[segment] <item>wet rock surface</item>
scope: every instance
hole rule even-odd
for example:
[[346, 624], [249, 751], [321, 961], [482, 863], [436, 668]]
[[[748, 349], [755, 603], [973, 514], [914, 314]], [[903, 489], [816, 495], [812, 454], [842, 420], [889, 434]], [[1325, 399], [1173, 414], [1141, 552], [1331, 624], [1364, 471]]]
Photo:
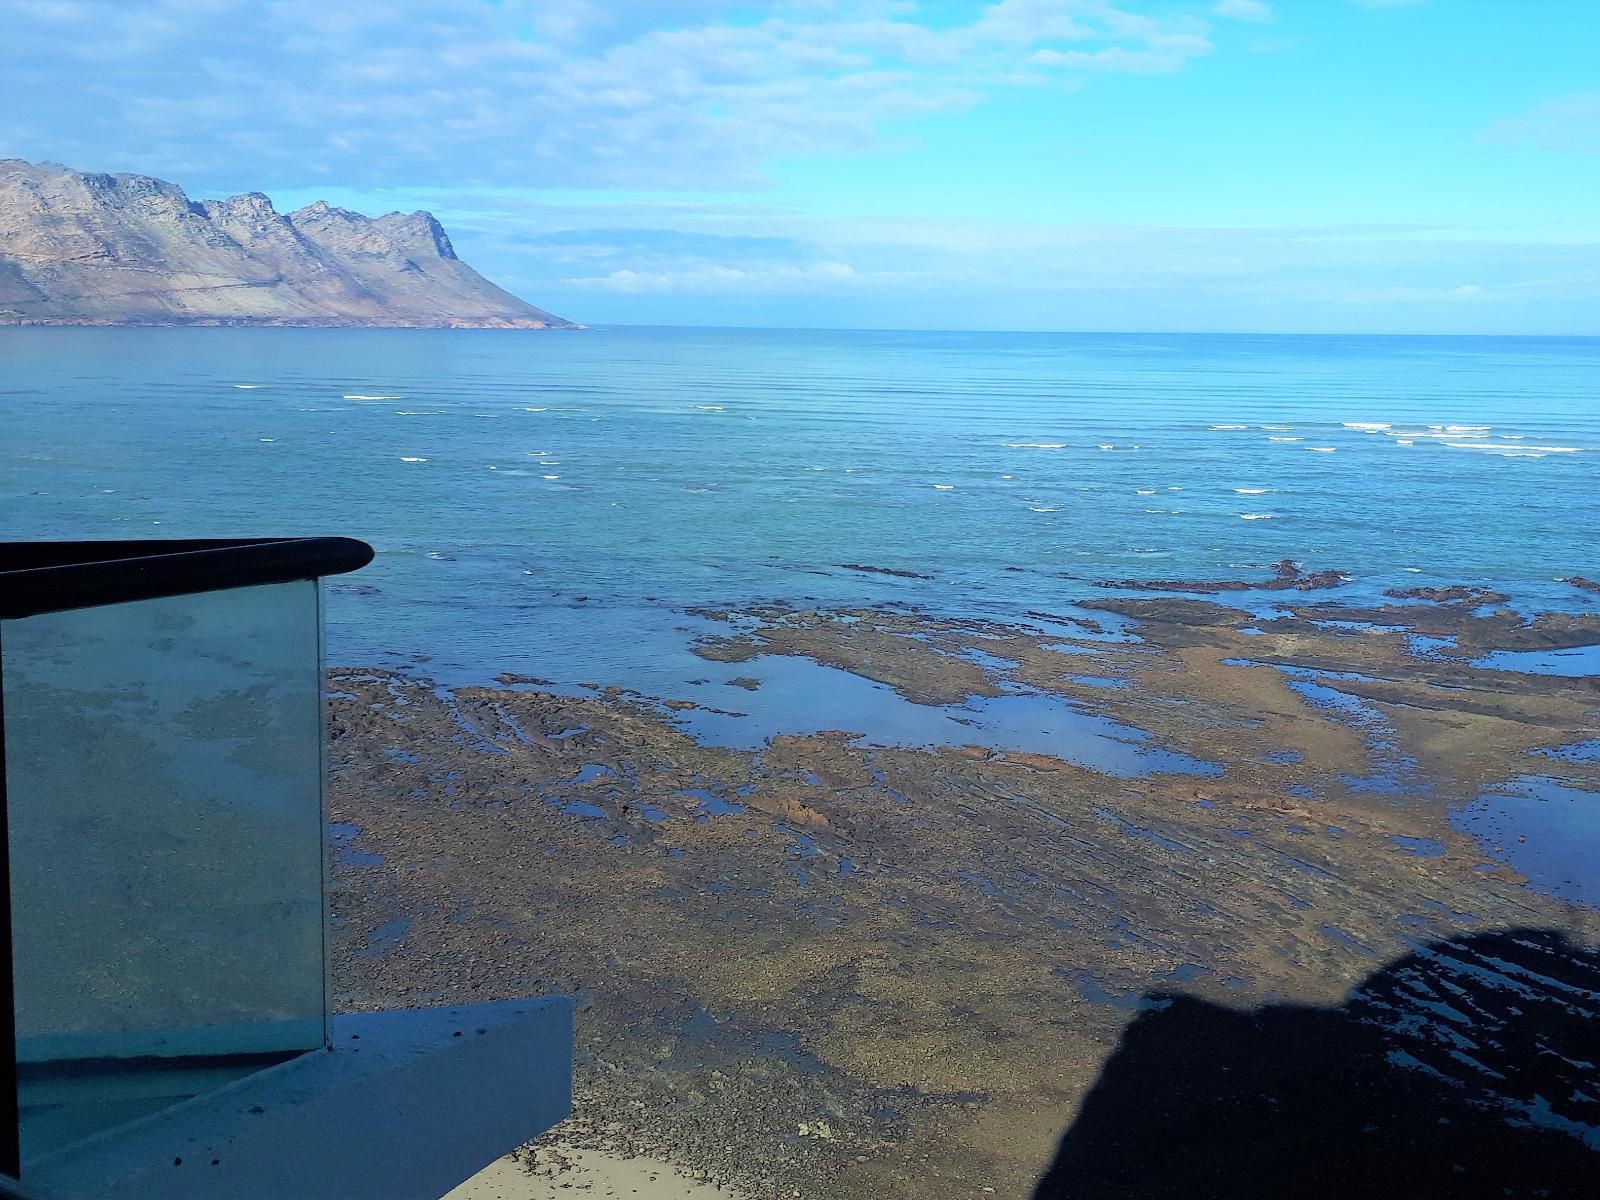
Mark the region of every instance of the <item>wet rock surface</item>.
[[1168, 579], [1107, 581], [1097, 582], [1095, 586], [1109, 589], [1213, 594], [1229, 592], [1300, 590], [1309, 591], [1341, 587], [1350, 580], [1345, 572], [1329, 569], [1305, 572], [1298, 563], [1286, 559], [1272, 565], [1272, 577], [1266, 580], [1172, 580]]
[[839, 568], [861, 573], [878, 574], [895, 577], [924, 580], [931, 579], [932, 576], [908, 570], [866, 564], [846, 563], [841, 563]]
[[1486, 588], [1462, 585], [1440, 587], [1427, 586], [1403, 589], [1389, 589], [1384, 594], [1389, 598], [1427, 601], [1433, 603], [1459, 603], [1477, 606], [1492, 604], [1503, 604], [1509, 599], [1505, 595]]
[[[1600, 946], [1600, 913], [1511, 868], [1498, 845], [1462, 833], [1451, 815], [1486, 792], [1535, 772], [1581, 793], [1600, 793], [1600, 761], [1570, 748], [1600, 737], [1597, 681], [1475, 669], [1472, 654], [1585, 636], [1600, 642], [1595, 617], [1486, 613], [1458, 601], [1359, 608], [1301, 604], [1265, 620], [1206, 599], [1110, 597], [1012, 624], [880, 609], [699, 611], [727, 627], [696, 647], [709, 662], [745, 663], [752, 681], [768, 656], [806, 659], [876, 681], [918, 706], [1043, 694], [1217, 767], [1220, 773], [1102, 773], [1057, 753], [986, 744], [893, 745], [852, 730], [774, 737], [753, 751], [703, 744], [686, 732], [676, 700], [610, 688], [572, 697], [529, 685], [446, 690], [381, 670], [332, 673], [332, 816], [345, 832], [334, 907], [338, 1001], [350, 1009], [562, 992], [578, 998], [577, 1096], [588, 1145], [656, 1150], [751, 1197], [1029, 1196], [1128, 1029], [1179, 998], [1223, 1012], [1334, 1008], [1386, 965], [1444, 939], [1514, 927], [1559, 932], [1574, 949]], [[1455, 1020], [1430, 1009], [1421, 1052], [1414, 1023], [1361, 1046], [1398, 1049], [1528, 1125], [1531, 1101], [1519, 1081], [1494, 1081], [1452, 1037], [1473, 1038], [1475, 1012]], [[1541, 1096], [1564, 1153], [1581, 1153], [1600, 1086], [1600, 1049], [1561, 1076], [1568, 1093]], [[1416, 634], [1452, 645], [1419, 651]]]

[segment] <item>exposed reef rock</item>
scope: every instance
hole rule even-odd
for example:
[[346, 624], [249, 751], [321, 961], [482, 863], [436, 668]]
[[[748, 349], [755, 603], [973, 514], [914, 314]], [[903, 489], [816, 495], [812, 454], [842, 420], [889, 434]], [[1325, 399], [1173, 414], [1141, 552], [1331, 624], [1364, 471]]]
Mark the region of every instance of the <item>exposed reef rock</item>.
[[1336, 588], [1348, 582], [1349, 576], [1342, 572], [1328, 569], [1307, 573], [1294, 561], [1285, 559], [1272, 566], [1273, 578], [1262, 581], [1227, 580], [1139, 580], [1097, 581], [1095, 586], [1112, 589], [1181, 592], [1195, 594], [1210, 594], [1256, 590], [1293, 590], [1306, 591]]
[[888, 576], [926, 580], [933, 577], [913, 571], [872, 565], [849, 563], [841, 563], [839, 568], [858, 572], [879, 574]]
[[[1427, 1196], [1496, 1194], [1522, 1170], [1551, 1196], [1589, 1195], [1596, 1156], [1583, 1139], [1600, 1121], [1592, 964], [1600, 916], [1533, 877], [1547, 805], [1508, 806], [1501, 826], [1463, 826], [1463, 806], [1538, 779], [1600, 804], [1600, 763], [1572, 748], [1595, 737], [1595, 681], [1479, 668], [1468, 659], [1418, 650], [1416, 632], [1484, 650], [1548, 640], [1600, 642], [1600, 618], [1477, 612], [1466, 604], [1300, 605], [1271, 620], [1201, 598], [1101, 598], [1094, 619], [1061, 612], [1014, 623], [878, 609], [798, 610], [782, 604], [696, 614], [724, 626], [697, 647], [709, 661], [793, 655], [879, 681], [917, 705], [1044, 697], [1129, 740], [1202, 760], [1218, 772], [1161, 766], [1113, 775], [1075, 761], [1076, 734], [1064, 733], [1055, 752], [969, 743], [972, 726], [955, 722], [937, 746], [838, 732], [780, 735], [744, 750], [698, 740], [684, 702], [610, 687], [576, 695], [524, 687], [445, 688], [384, 671], [333, 672], [331, 815], [357, 830], [338, 870], [333, 941], [339, 1004], [360, 1009], [561, 992], [580, 996], [574, 1137], [605, 1148], [658, 1152], [740, 1195], [842, 1200], [1025, 1199], [1055, 1157], [1048, 1198], [1122, 1191], [1071, 1189], [1085, 1144], [1119, 1172], [1187, 1169], [1147, 1159], [1184, 1129], [1222, 1168], [1210, 1195], [1278, 1195], [1270, 1171], [1304, 1162], [1299, 1146]], [[1353, 1125], [1326, 1121], [1315, 1089], [1325, 1078], [1355, 1102]], [[1110, 1079], [1117, 1134], [1062, 1141], [1063, 1131], [1105, 1112]], [[1370, 1136], [1369, 1114], [1394, 1112], [1428, 1142]], [[1541, 1038], [1558, 1009], [1565, 1038], [1536, 1052], [1504, 1037]], [[1260, 1130], [1278, 1157], [1227, 1153]], [[1131, 1158], [1117, 1148], [1143, 1130], [1155, 1139]], [[410, 920], [399, 944], [380, 931]]]
[[193, 201], [174, 183], [139, 175], [84, 173], [51, 163], [0, 160], [0, 324], [377, 326], [384, 327], [573, 328], [572, 323], [530, 305], [486, 280], [459, 258], [441, 225], [427, 212], [368, 217], [320, 202], [280, 215], [266, 196], [253, 192], [221, 200]]
[[1505, 604], [1509, 598], [1503, 594], [1486, 588], [1461, 585], [1434, 587], [1427, 586], [1404, 589], [1389, 589], [1383, 593], [1388, 598], [1420, 600], [1435, 603], [1463, 604], [1474, 607], [1492, 604]]
[[1359, 622], [1392, 629], [1405, 629], [1428, 636], [1452, 638], [1462, 653], [1512, 652], [1571, 649], [1600, 643], [1600, 613], [1544, 612], [1530, 618], [1509, 608], [1497, 608], [1483, 614], [1469, 604], [1446, 604], [1363, 607], [1334, 605], [1302, 605], [1293, 610], [1296, 616], [1312, 621], [1336, 621]]

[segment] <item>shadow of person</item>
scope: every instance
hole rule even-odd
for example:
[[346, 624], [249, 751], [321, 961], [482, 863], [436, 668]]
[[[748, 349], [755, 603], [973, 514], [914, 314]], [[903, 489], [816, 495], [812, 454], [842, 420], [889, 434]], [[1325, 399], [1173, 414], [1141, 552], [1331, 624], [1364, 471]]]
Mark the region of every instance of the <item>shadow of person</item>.
[[1425, 945], [1374, 973], [1335, 1009], [1275, 1005], [1243, 1012], [1181, 995], [1155, 994], [1124, 1034], [1037, 1187], [1034, 1200], [1133, 1198], [1296, 1197], [1600, 1197], [1600, 956], [1553, 931], [1519, 929]]

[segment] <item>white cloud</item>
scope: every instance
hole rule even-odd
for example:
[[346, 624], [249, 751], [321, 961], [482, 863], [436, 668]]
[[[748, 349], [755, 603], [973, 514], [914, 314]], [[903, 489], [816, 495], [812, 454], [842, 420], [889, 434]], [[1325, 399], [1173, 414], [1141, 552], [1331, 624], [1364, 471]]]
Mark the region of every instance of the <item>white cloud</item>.
[[1481, 139], [1490, 145], [1513, 146], [1532, 146], [1540, 149], [1579, 153], [1600, 153], [1600, 91], [1568, 95], [1546, 102], [1520, 115], [1495, 122], [1484, 131]]
[[1062, 86], [1095, 74], [1171, 72], [1210, 50], [1204, 23], [1189, 15], [1141, 15], [1121, 0], [993, 0], [956, 24], [920, 22], [917, 9], [877, 0], [774, 0], [752, 21], [729, 0], [659, 0], [648, 5], [582, 0], [275, 0], [269, 5], [243, 0], [10, 0], [0, 97], [9, 151], [89, 167], [172, 175], [198, 187], [220, 178], [268, 187], [303, 183], [315, 170], [357, 187], [394, 182], [693, 189], [760, 186], [768, 164], [777, 157], [868, 149], [897, 121], [968, 108], [1010, 89]]
[[717, 264], [688, 265], [672, 270], [640, 271], [625, 267], [600, 276], [569, 278], [561, 281], [563, 285], [579, 289], [629, 293], [679, 294], [708, 292], [721, 293], [742, 293], [776, 291], [789, 293], [817, 288], [827, 289], [864, 283], [884, 283], [892, 279], [904, 280], [903, 272], [877, 272], [863, 275], [845, 262], [825, 261], [805, 264], [768, 264], [737, 266]]
[[1273, 14], [1269, 4], [1262, 0], [1218, 0], [1211, 11], [1220, 18], [1259, 23], [1269, 22], [1273, 20]]
[[1154, 39], [1141, 48], [1112, 46], [1094, 50], [1060, 50], [1045, 48], [1034, 52], [1029, 61], [1040, 65], [1086, 71], [1147, 74], [1164, 74], [1181, 70], [1191, 59], [1209, 53], [1211, 45], [1202, 35], [1176, 34]]

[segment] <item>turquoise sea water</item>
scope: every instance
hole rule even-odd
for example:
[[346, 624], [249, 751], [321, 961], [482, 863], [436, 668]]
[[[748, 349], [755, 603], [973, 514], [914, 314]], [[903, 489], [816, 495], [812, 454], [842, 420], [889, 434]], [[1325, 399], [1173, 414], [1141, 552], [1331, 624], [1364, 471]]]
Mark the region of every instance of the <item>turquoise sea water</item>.
[[[0, 502], [6, 538], [343, 534], [371, 541], [378, 561], [330, 590], [330, 660], [419, 667], [443, 679], [481, 678], [508, 670], [661, 690], [707, 670], [684, 649], [702, 623], [682, 610], [776, 599], [834, 604], [905, 602], [963, 615], [1011, 616], [1070, 604], [1102, 579], [1248, 577], [1283, 556], [1352, 572], [1360, 600], [1396, 584], [1491, 582], [1527, 606], [1582, 607], [1586, 597], [1554, 580], [1600, 569], [1600, 339], [968, 334], [614, 328], [567, 334], [474, 331], [13, 329], [0, 332]], [[845, 562], [921, 573], [926, 581], [844, 570]]]

